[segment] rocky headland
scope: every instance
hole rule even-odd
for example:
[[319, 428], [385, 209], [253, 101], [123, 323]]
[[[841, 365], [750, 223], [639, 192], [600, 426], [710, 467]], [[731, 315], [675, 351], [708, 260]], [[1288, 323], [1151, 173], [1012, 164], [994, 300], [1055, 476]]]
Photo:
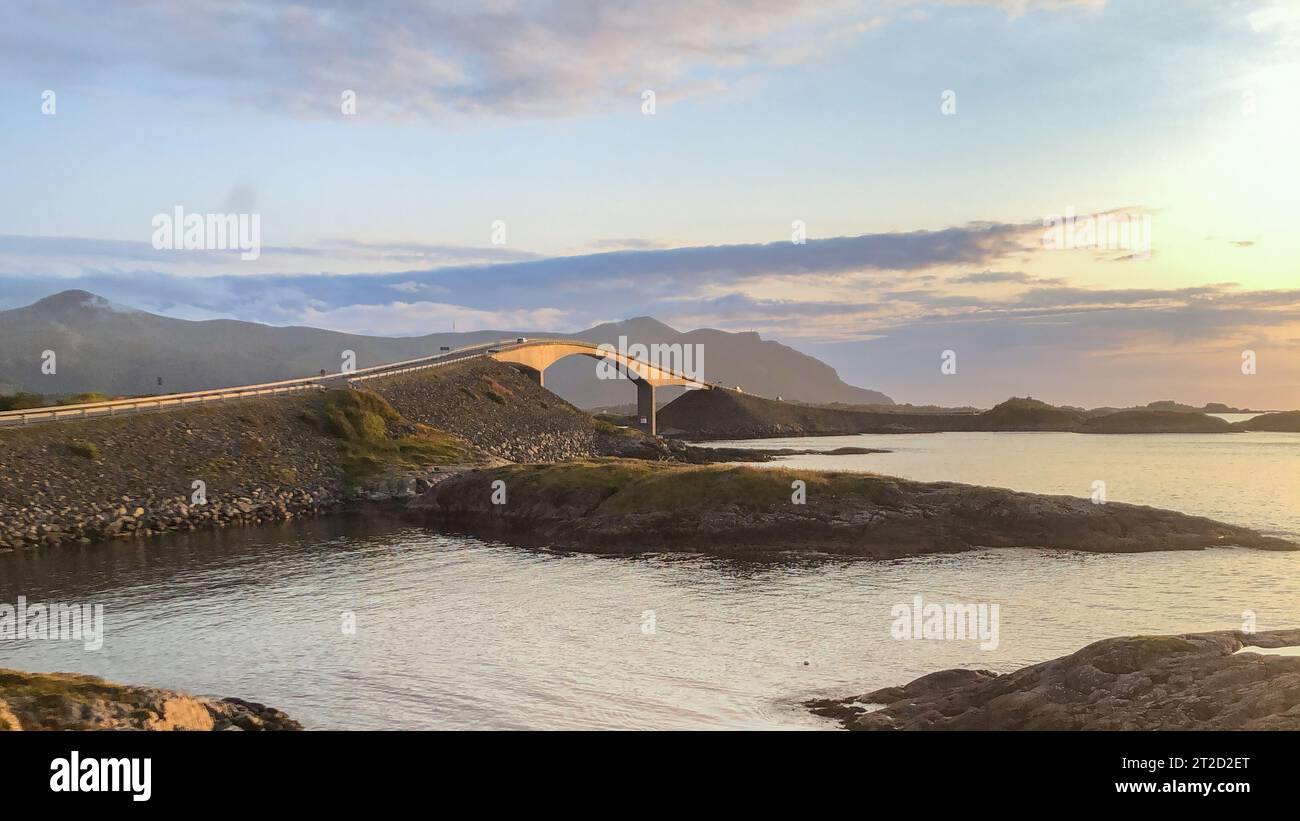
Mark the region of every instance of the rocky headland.
[[223, 730], [263, 731], [301, 730], [302, 726], [281, 711], [268, 706], [236, 698], [211, 699], [163, 689], [116, 684], [94, 676], [66, 673], [28, 673], [0, 668], [0, 731], [63, 730], [156, 730], [218, 731]]
[[1113, 638], [1099, 641], [1069, 655], [1001, 675], [986, 670], [952, 669], [929, 674], [902, 686], [890, 687], [843, 699], [822, 699], [805, 702], [814, 713], [837, 720], [851, 730], [1300, 730], [1300, 656], [1239, 652], [1244, 648], [1300, 647], [1300, 629], [1247, 634], [1233, 631], [1179, 635]]
[[[149, 536], [169, 532], [268, 523], [354, 508], [357, 502], [415, 496], [455, 466], [489, 464], [511, 457], [545, 462], [607, 452], [653, 452], [656, 458], [674, 458], [668, 445], [655, 452], [654, 440], [610, 426], [600, 428], [590, 417], [556, 398], [507, 366], [482, 361], [427, 380], [423, 393], [402, 377], [367, 381], [364, 389], [250, 400], [170, 411], [0, 430], [0, 550]], [[407, 416], [384, 397], [390, 395]]]
[[164, 533], [263, 524], [350, 510], [366, 504], [411, 499], [459, 470], [516, 462], [549, 463], [606, 456], [697, 464], [768, 461], [784, 452], [696, 447], [593, 419], [506, 364], [478, 360], [447, 367], [360, 382], [358, 388], [192, 407], [164, 412], [0, 429], [0, 551], [152, 536]]
[[1266, 413], [1240, 422], [1234, 423], [1234, 427], [1240, 430], [1251, 431], [1290, 432], [1300, 432], [1300, 411], [1288, 411], [1284, 412]]
[[487, 535], [526, 545], [589, 552], [685, 551], [757, 556], [796, 551], [879, 558], [1002, 547], [1056, 548], [1100, 552], [1135, 552], [1232, 546], [1276, 550], [1300, 550], [1296, 544], [1246, 528], [1165, 510], [1121, 503], [1095, 504], [1084, 498], [1042, 495], [952, 483], [924, 483], [868, 474], [763, 469], [741, 466], [695, 466], [616, 459], [546, 465], [509, 465], [462, 471], [435, 485], [407, 505], [411, 515], [431, 526]]

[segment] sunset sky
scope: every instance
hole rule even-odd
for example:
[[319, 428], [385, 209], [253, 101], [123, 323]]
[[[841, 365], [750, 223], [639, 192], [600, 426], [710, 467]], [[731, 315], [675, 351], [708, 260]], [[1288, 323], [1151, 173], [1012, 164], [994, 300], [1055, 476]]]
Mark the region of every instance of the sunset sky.
[[[1081, 405], [1219, 401], [1258, 407], [1300, 407], [1300, 232], [1294, 226], [1300, 163], [1300, 3], [1292, 0], [990, 0], [986, 2], [713, 2], [140, 3], [126, 9], [59, 0], [11, 4], [0, 32], [0, 310], [80, 287], [133, 307], [189, 319], [224, 317], [394, 335], [477, 329], [564, 331], [645, 314], [682, 329], [754, 330], [830, 362], [846, 380], [907, 401], [985, 405], [1016, 394]], [[238, 252], [154, 250], [152, 219], [180, 205], [187, 211], [260, 214], [261, 257], [242, 261]], [[1150, 255], [1123, 247], [1045, 248], [1044, 222], [1067, 212], [1128, 217], [1150, 226]], [[957, 351], [958, 374], [940, 375], [942, 351]], [[1241, 374], [1242, 350], [1257, 351], [1258, 373]], [[341, 112], [343, 92], [355, 91], [356, 114]], [[495, 220], [505, 223], [505, 244], [492, 244]], [[643, 113], [643, 91], [654, 90], [655, 113]], [[807, 242], [791, 242], [796, 220], [806, 226]], [[44, 91], [54, 91], [55, 111], [42, 113]]]

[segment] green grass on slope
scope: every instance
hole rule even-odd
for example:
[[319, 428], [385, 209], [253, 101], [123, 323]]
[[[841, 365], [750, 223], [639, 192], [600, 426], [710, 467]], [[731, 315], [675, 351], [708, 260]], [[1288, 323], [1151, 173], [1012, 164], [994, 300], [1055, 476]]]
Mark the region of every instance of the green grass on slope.
[[340, 441], [346, 479], [352, 483], [392, 468], [413, 468], [470, 461], [475, 457], [473, 449], [460, 438], [440, 430], [406, 421], [385, 399], [372, 392], [361, 390], [339, 390], [326, 393], [318, 406], [305, 413], [306, 418], [321, 431]]
[[678, 510], [696, 510], [732, 505], [747, 509], [763, 509], [790, 504], [794, 480], [804, 481], [809, 505], [839, 497], [882, 501], [897, 494], [897, 480], [860, 473], [824, 473], [738, 466], [683, 466], [640, 460], [604, 459], [546, 465], [512, 466], [496, 470], [514, 493], [554, 500], [578, 495], [603, 499], [599, 512], [617, 515]]

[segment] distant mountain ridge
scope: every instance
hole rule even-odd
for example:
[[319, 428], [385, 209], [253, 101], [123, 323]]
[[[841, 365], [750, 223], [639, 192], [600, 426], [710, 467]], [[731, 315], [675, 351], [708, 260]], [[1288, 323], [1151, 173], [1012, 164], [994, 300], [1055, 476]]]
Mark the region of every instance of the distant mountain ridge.
[[[885, 394], [845, 384], [830, 365], [754, 333], [731, 333], [707, 328], [682, 333], [651, 317], [639, 317], [568, 334], [492, 330], [407, 337], [377, 337], [298, 326], [280, 327], [235, 320], [192, 321], [161, 316], [119, 305], [84, 290], [69, 290], [42, 299], [32, 305], [0, 312], [0, 390], [34, 392], [48, 395], [93, 392], [118, 395], [176, 392], [280, 380], [340, 369], [344, 350], [355, 351], [357, 368], [437, 353], [441, 346], [457, 347], [518, 336], [574, 338], [617, 345], [621, 335], [631, 344], [703, 345], [702, 376], [759, 394], [815, 402], [893, 404]], [[634, 402], [635, 392], [629, 382], [597, 379], [594, 360], [577, 357], [559, 362], [546, 372], [546, 386], [580, 408]], [[42, 352], [55, 352], [55, 373], [42, 373]], [[662, 400], [672, 399], [681, 389], [664, 389]]]
[[[833, 402], [892, 405], [895, 401], [885, 394], [843, 383], [832, 366], [773, 340], [765, 340], [755, 332], [732, 333], [713, 329], [703, 329], [681, 332], [651, 317], [636, 317], [618, 322], [606, 323], [572, 335], [582, 340], [618, 346], [620, 337], [625, 337], [628, 344], [698, 345], [700, 374], [704, 379], [741, 387], [748, 393], [818, 403]], [[628, 385], [616, 380], [595, 379], [595, 361], [583, 358], [574, 358], [556, 363], [546, 374], [547, 387], [582, 407], [610, 406], [635, 400], [635, 395]], [[679, 387], [659, 390], [660, 401], [668, 401], [683, 393]], [[583, 401], [574, 401], [573, 396], [581, 396]]]

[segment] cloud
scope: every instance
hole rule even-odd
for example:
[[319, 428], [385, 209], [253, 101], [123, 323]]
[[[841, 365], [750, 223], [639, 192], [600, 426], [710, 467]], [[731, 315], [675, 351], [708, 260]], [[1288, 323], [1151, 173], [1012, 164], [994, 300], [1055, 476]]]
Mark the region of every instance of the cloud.
[[[59, 249], [88, 258], [101, 251], [112, 261], [62, 278], [16, 272], [0, 274], [0, 308], [16, 307], [63, 289], [82, 288], [124, 305], [188, 319], [235, 318], [281, 325], [308, 325], [365, 334], [416, 335], [448, 330], [573, 331], [613, 318], [650, 315], [681, 329], [700, 327], [758, 331], [828, 360], [849, 380], [912, 401], [989, 404], [1015, 392], [1081, 404], [1121, 404], [1165, 398], [1261, 405], [1298, 404], [1300, 361], [1300, 289], [1250, 291], [1230, 282], [1171, 288], [1096, 287], [1001, 267], [1007, 259], [1049, 260], [1057, 271], [1063, 253], [1033, 247], [1041, 228], [1037, 224], [974, 223], [941, 230], [811, 239], [804, 245], [780, 243], [637, 250], [346, 275], [312, 273], [194, 276], [149, 268], [151, 249], [93, 239], [0, 238], [0, 256], [29, 250], [25, 266], [64, 261]], [[334, 239], [325, 247], [298, 248], [283, 258], [334, 266], [329, 249], [375, 255], [371, 245]], [[1269, 368], [1247, 383], [1233, 365], [1244, 348], [1258, 349]], [[938, 351], [959, 351], [961, 378], [936, 382]], [[382, 254], [431, 253], [427, 246], [382, 246]]]
[[[610, 110], [639, 111], [642, 89], [655, 89], [660, 104], [692, 95], [721, 92], [765, 69], [815, 59], [915, 6], [908, 0], [666, 0], [655, 3], [509, 0], [454, 0], [436, 3], [402, 0], [368, 3], [289, 0], [231, 3], [165, 3], [104, 4], [90, 0], [45, 0], [22, 14], [8, 16], [0, 35], [0, 67], [49, 82], [94, 87], [123, 75], [161, 77], [154, 89], [175, 99], [223, 96], [234, 104], [251, 104], [265, 111], [314, 118], [338, 116], [343, 91], [355, 91], [358, 117], [413, 118], [436, 121], [463, 116], [553, 117]], [[1010, 14], [1094, 3], [1045, 0], [988, 0]]]
[[[880, 389], [907, 402], [990, 405], [1012, 395], [1031, 395], [1054, 402], [1083, 405], [1123, 405], [1173, 398], [1198, 404], [1213, 400], [1254, 407], [1283, 408], [1300, 406], [1300, 337], [1300, 291], [1245, 292], [1226, 285], [1206, 289], [1128, 290], [1046, 289], [1003, 300], [925, 312], [899, 320], [872, 321], [866, 313], [857, 326], [873, 333], [856, 339], [794, 341], [799, 348], [834, 365], [848, 382]], [[1240, 372], [1241, 352], [1255, 349], [1268, 367], [1247, 378]], [[947, 349], [957, 352], [958, 372], [948, 377], [940, 373], [940, 354]], [[839, 318], [852, 323], [853, 305]]]
[[1034, 281], [1035, 277], [1023, 272], [999, 272], [986, 271], [982, 272], [971, 273], [949, 280], [957, 284], [974, 284], [1013, 283], [1024, 284]]
[[150, 270], [182, 276], [209, 276], [233, 271], [302, 273], [306, 264], [334, 274], [399, 270], [419, 266], [432, 270], [444, 267], [542, 259], [540, 254], [501, 247], [454, 246], [406, 242], [361, 242], [345, 239], [328, 239], [311, 246], [263, 246], [258, 261], [241, 261], [239, 250], [158, 250], [150, 242], [71, 237], [0, 235], [0, 272], [23, 272], [51, 276], [78, 276], [89, 268], [105, 270], [126, 270], [147, 265]]
[[573, 319], [562, 310], [550, 308], [495, 311], [472, 310], [459, 305], [427, 301], [410, 302], [394, 301], [385, 304], [350, 306], [328, 310], [308, 309], [303, 316], [304, 324], [358, 334], [393, 336], [416, 336], [453, 330], [481, 330], [496, 329], [508, 332], [518, 328], [541, 331], [563, 331], [573, 328]]
[[639, 238], [609, 238], [595, 241], [591, 244], [591, 248], [598, 251], [615, 250], [645, 250], [658, 249], [666, 247], [664, 243], [659, 241]]
[[[310, 247], [265, 248], [256, 265], [273, 273], [210, 275], [217, 270], [247, 267], [232, 252], [156, 251], [148, 244], [77, 238], [0, 236], [0, 273], [6, 273], [3, 305], [11, 307], [66, 287], [79, 287], [144, 309], [204, 316], [221, 315], [279, 324], [307, 321], [307, 309], [322, 311], [386, 304], [396, 297], [420, 297], [477, 311], [557, 309], [577, 318], [670, 311], [684, 301], [737, 292], [802, 291], [805, 295], [897, 286], [905, 273], [910, 283], [924, 282], [934, 266], [990, 264], [1009, 254], [1022, 254], [1037, 228], [1011, 224], [978, 223], [939, 230], [812, 239], [803, 244], [783, 242], [618, 251], [542, 259], [526, 252], [402, 244], [382, 245], [336, 240]], [[436, 266], [412, 269], [406, 264], [412, 258]], [[329, 267], [330, 273], [311, 273], [312, 268]]]
[[[683, 327], [755, 328], [778, 337], [818, 344], [966, 323], [1002, 328], [1024, 325], [1096, 325], [1105, 316], [1150, 316], [1156, 328], [1165, 316], [1195, 322], [1198, 332], [1219, 327], [1217, 317], [1236, 327], [1248, 320], [1268, 328], [1300, 305], [1293, 291], [1248, 292], [1230, 283], [1183, 288], [1099, 288], [997, 267], [1000, 261], [1059, 255], [1035, 246], [1040, 228], [1036, 223], [977, 223], [938, 230], [813, 239], [800, 246], [789, 242], [617, 251], [551, 258], [530, 258], [474, 264], [455, 264], [457, 257], [491, 253], [490, 249], [454, 249], [410, 243], [385, 245], [333, 240], [318, 247], [279, 249], [283, 262], [340, 267], [339, 257], [390, 266], [348, 275], [299, 272], [203, 276], [156, 268], [161, 253], [132, 244], [88, 239], [0, 237], [0, 262], [15, 254], [24, 264], [0, 278], [0, 307], [16, 307], [65, 288], [81, 288], [137, 308], [191, 319], [229, 317], [280, 325], [301, 324], [388, 335], [422, 333], [456, 319], [458, 329], [576, 330], [613, 317], [651, 315]], [[60, 278], [26, 272], [48, 263], [76, 269], [78, 261], [102, 253], [101, 263]], [[408, 255], [441, 256], [449, 265], [409, 270], [398, 263]], [[1104, 347], [1113, 334], [1090, 344]]]

